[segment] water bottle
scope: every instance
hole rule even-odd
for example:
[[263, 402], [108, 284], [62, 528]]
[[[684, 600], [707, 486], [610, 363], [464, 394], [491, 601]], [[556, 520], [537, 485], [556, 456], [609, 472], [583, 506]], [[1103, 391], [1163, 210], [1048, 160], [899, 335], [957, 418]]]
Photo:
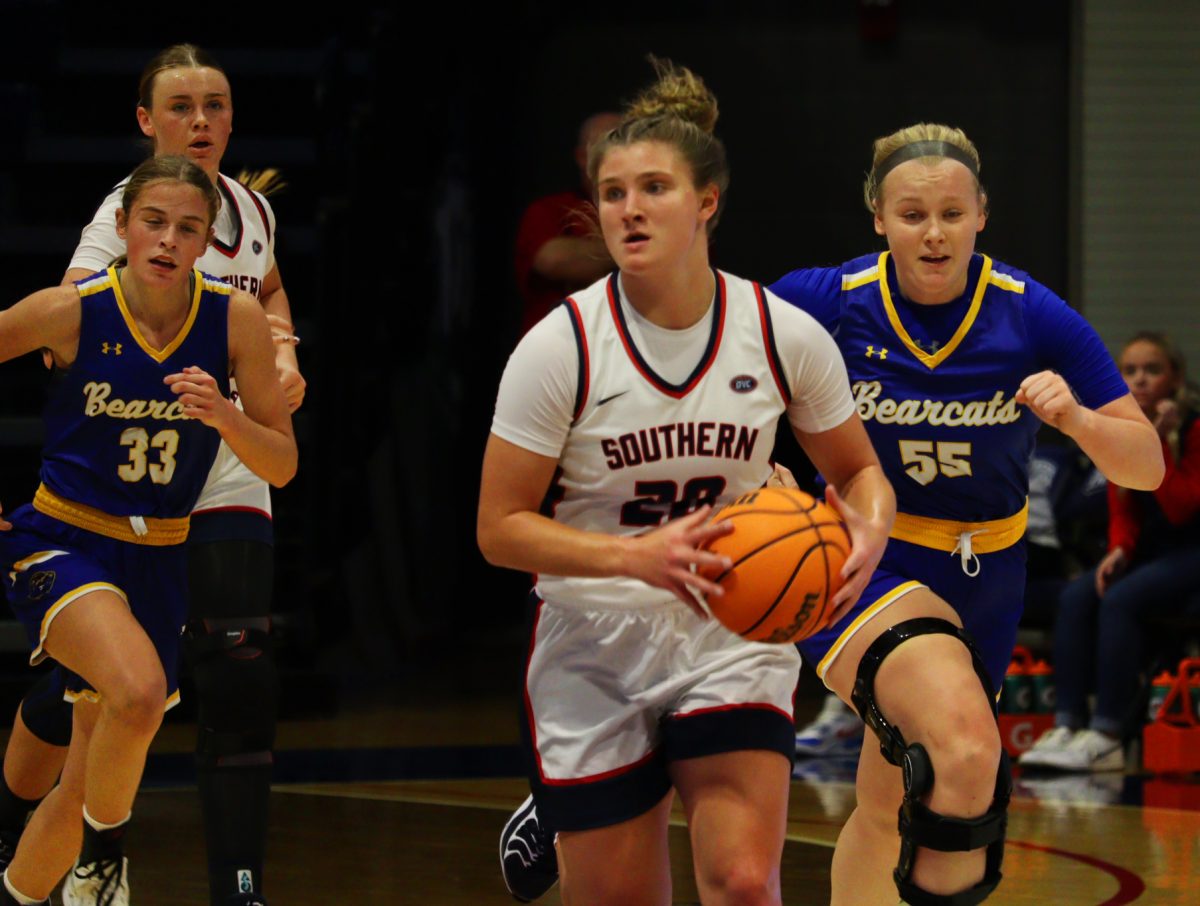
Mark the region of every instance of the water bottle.
[[1006, 672], [1001, 696], [1000, 709], [1003, 713], [1016, 714], [1026, 714], [1033, 712], [1033, 687], [1029, 674], [1030, 656], [1029, 651], [1018, 646]]
[[1056, 690], [1051, 666], [1045, 660], [1038, 660], [1028, 669], [1028, 673], [1032, 695], [1032, 710], [1036, 713], [1054, 713], [1056, 706]]

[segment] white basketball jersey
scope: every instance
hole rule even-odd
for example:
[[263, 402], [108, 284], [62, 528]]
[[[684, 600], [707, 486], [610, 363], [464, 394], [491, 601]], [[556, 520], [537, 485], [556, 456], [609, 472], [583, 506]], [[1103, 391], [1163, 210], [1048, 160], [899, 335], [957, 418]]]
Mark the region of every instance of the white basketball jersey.
[[[619, 283], [615, 274], [566, 300], [579, 353], [580, 366], [574, 417], [544, 509], [545, 515], [582, 530], [627, 535], [644, 532], [707, 504], [724, 504], [740, 494], [761, 486], [770, 474], [776, 426], [792, 395], [774, 343], [770, 312], [761, 286], [719, 271], [708, 345], [692, 373], [681, 384], [671, 384], [655, 372], [634, 343], [619, 299]], [[638, 608], [676, 601], [671, 593], [630, 578], [582, 578], [541, 575], [536, 588], [545, 600], [564, 605], [610, 608]]]
[[[273, 244], [274, 222], [265, 198], [234, 181], [219, 175], [218, 181], [222, 197], [221, 215], [218, 219], [218, 234], [201, 260], [201, 268], [260, 299], [264, 278], [274, 266]], [[210, 474], [193, 513], [225, 509], [256, 510], [269, 517], [271, 513], [269, 486], [240, 462], [223, 440]], [[231, 386], [236, 394], [236, 383], [231, 381]]]
[[215, 239], [198, 264], [201, 269], [228, 282], [233, 286], [260, 298], [263, 280], [274, 266], [274, 217], [265, 199], [234, 180], [219, 175], [218, 181], [222, 202]]

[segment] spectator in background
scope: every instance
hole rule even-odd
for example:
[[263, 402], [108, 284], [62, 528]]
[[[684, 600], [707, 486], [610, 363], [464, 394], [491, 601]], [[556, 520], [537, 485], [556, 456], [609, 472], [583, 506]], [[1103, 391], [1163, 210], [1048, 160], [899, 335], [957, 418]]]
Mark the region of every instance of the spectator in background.
[[[1118, 363], [1133, 396], [1159, 434], [1167, 467], [1163, 483], [1153, 492], [1128, 491], [1109, 483], [1109, 548], [1097, 567], [1074, 581], [1063, 592], [1055, 630], [1054, 651], [1058, 701], [1056, 725], [1020, 758], [1021, 765], [1075, 771], [1124, 770], [1123, 732], [1138, 699], [1138, 678], [1145, 661], [1146, 618], [1182, 610], [1200, 586], [1200, 427], [1195, 398], [1187, 383], [1183, 357], [1164, 334], [1142, 331], [1125, 344]], [[1087, 691], [1094, 680], [1097, 705], [1085, 729]]]
[[580, 175], [580, 186], [573, 190], [546, 196], [533, 201], [524, 212], [517, 234], [515, 264], [517, 283], [523, 299], [521, 335], [542, 319], [554, 305], [571, 293], [594, 282], [615, 268], [599, 232], [592, 230], [588, 211], [592, 204], [593, 190], [587, 177], [587, 152], [590, 145], [619, 124], [620, 116], [609, 111], [591, 115], [581, 126], [574, 154]]
[[1052, 628], [1062, 592], [1068, 582], [1105, 554], [1104, 529], [1107, 522], [1106, 479], [1074, 442], [1048, 426], [1043, 426], [1037, 437], [1037, 445], [1030, 463], [1029, 518], [1026, 535], [1027, 553], [1027, 573], [1024, 610], [1021, 620], [1021, 627]]

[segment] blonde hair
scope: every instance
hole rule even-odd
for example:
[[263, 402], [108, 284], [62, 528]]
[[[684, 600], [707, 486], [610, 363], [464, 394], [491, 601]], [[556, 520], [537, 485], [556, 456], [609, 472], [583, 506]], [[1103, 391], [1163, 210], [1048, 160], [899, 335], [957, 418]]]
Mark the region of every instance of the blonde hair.
[[283, 180], [281, 172], [275, 168], [265, 168], [261, 170], [242, 169], [236, 176], [236, 181], [240, 183], [247, 188], [264, 196], [268, 196], [278, 193], [289, 185]]
[[693, 183], [697, 188], [715, 184], [718, 189], [718, 208], [706, 226], [709, 233], [714, 229], [723, 208], [729, 183], [729, 170], [724, 144], [712, 133], [719, 115], [717, 100], [700, 77], [685, 67], [678, 67], [670, 61], [649, 56], [658, 78], [656, 82], [642, 92], [626, 109], [618, 126], [594, 142], [588, 149], [587, 176], [592, 185], [596, 184], [599, 167], [610, 148], [654, 140], [670, 145], [679, 151], [692, 171]]
[[[869, 211], [876, 213], [880, 199], [882, 183], [888, 171], [879, 174], [880, 166], [892, 155], [906, 146], [922, 142], [942, 142], [961, 152], [974, 164], [973, 171], [978, 196], [982, 207], [986, 210], [986, 194], [977, 176], [982, 167], [980, 156], [975, 146], [961, 129], [940, 124], [919, 123], [905, 127], [874, 141], [871, 169], [867, 175], [864, 184], [864, 201]], [[938, 155], [914, 158], [926, 162], [937, 161]]]

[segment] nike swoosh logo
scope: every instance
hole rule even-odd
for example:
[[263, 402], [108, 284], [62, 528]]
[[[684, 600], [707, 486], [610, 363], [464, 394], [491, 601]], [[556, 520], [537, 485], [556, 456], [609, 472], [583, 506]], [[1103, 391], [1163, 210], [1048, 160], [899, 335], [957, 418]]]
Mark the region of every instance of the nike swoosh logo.
[[596, 406], [601, 406], [623, 395], [629, 391], [627, 390], [597, 400]]

